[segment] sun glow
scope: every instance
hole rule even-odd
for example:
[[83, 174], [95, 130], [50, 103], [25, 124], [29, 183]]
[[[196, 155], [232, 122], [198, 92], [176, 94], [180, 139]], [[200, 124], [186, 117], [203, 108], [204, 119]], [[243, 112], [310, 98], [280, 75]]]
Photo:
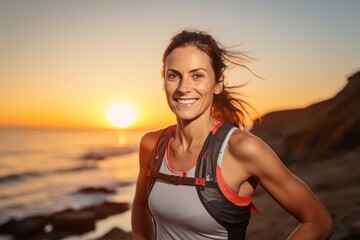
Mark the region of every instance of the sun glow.
[[121, 128], [126, 128], [130, 126], [135, 122], [136, 118], [136, 114], [134, 108], [131, 107], [127, 105], [118, 105], [109, 109], [108, 114], [108, 118], [111, 123], [115, 126]]

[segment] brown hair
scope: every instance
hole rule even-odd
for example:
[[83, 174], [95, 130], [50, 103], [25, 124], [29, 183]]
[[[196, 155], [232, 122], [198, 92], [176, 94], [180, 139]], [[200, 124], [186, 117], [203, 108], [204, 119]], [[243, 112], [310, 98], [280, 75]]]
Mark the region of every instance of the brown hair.
[[[163, 62], [162, 75], [165, 79], [165, 66], [166, 58], [175, 48], [190, 46], [194, 46], [204, 52], [209, 56], [215, 76], [216, 83], [224, 81], [223, 72], [231, 65], [239, 66], [246, 69], [255, 75], [245, 64], [250, 58], [243, 54], [238, 52], [232, 52], [228, 50], [208, 34], [202, 31], [194, 31], [184, 30], [172, 38], [169, 45], [164, 52], [162, 60]], [[219, 94], [215, 94], [214, 96], [212, 108], [212, 116], [219, 121], [230, 123], [238, 126], [245, 127], [245, 117], [250, 115], [249, 114], [246, 107], [253, 109], [249, 104], [240, 98], [240, 94], [236, 90], [244, 85], [236, 86], [228, 86], [224, 83], [224, 90]]]

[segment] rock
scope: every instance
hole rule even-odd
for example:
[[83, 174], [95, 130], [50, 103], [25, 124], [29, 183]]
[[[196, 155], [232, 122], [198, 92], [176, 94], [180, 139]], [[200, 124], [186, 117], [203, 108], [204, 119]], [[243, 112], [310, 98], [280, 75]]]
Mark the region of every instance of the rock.
[[17, 239], [28, 239], [32, 237], [43, 233], [44, 232], [44, 228], [47, 222], [47, 218], [43, 216], [35, 216], [31, 217], [13, 222], [11, 229], [13, 236]]
[[[104, 203], [79, 210], [74, 210], [70, 209], [55, 213], [48, 216], [34, 216], [19, 220], [15, 219], [12, 219], [7, 222], [0, 225], [0, 234], [7, 234], [12, 235], [15, 239], [38, 240], [42, 239], [53, 240], [63, 238], [70, 235], [86, 233], [86, 232], [94, 230], [96, 226], [96, 220], [103, 219], [113, 215], [122, 213], [130, 209], [130, 204], [128, 203], [104, 202]], [[116, 230], [113, 231], [119, 236], [120, 231]], [[124, 236], [130, 235], [132, 234], [122, 232]], [[130, 238], [120, 238], [123, 239], [132, 239]]]
[[83, 188], [78, 191], [78, 193], [83, 193], [88, 194], [99, 193], [112, 194], [117, 192], [115, 190], [102, 187], [89, 187], [87, 188]]
[[10, 220], [0, 225], [0, 234], [10, 234], [12, 233], [12, 229], [15, 222], [16, 224], [16, 220], [14, 219], [10, 219]]
[[71, 210], [67, 210], [59, 213], [57, 213], [51, 216], [51, 220], [50, 222], [55, 232], [60, 231], [78, 234], [87, 232], [95, 229], [95, 225], [96, 215], [93, 211], [86, 211], [82, 210], [78, 211]]
[[103, 204], [87, 208], [84, 210], [89, 210], [93, 211], [95, 215], [97, 220], [106, 218], [112, 215], [119, 214], [124, 212], [130, 209], [130, 205], [127, 203], [122, 203], [108, 202], [104, 202]]
[[95, 239], [98, 240], [131, 240], [132, 238], [132, 233], [130, 232], [125, 232], [121, 229], [117, 228], [114, 228], [111, 230], [103, 236], [99, 238]]
[[341, 91], [331, 98], [311, 105], [305, 108], [279, 111], [269, 113], [262, 117], [262, 120], [255, 120], [252, 132], [266, 142], [279, 156], [286, 163], [315, 159], [316, 160], [321, 160], [336, 154], [342, 154], [347, 151], [356, 149], [360, 149], [360, 138], [358, 137], [360, 133], [360, 102], [360, 72], [359, 72], [348, 78], [348, 83]]

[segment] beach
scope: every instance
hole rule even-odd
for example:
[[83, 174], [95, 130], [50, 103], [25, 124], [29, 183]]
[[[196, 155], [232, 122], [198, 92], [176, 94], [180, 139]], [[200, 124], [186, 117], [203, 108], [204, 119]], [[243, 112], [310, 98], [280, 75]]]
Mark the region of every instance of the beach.
[[[138, 170], [138, 143], [143, 131], [125, 132], [127, 141], [124, 145], [124, 132], [115, 131], [53, 130], [3, 129], [0, 133], [2, 141], [0, 148], [0, 213], [0, 238], [10, 239], [11, 234], [19, 239], [31, 236], [37, 239], [42, 233], [55, 239], [83, 239], [96, 238], [116, 227], [126, 232], [130, 232], [130, 207], [134, 195], [135, 183]], [[65, 231], [69, 226], [55, 225], [62, 219], [66, 219], [74, 224], [83, 224], [83, 230], [79, 226], [75, 236], [74, 232], [54, 234], [58, 230]], [[121, 136], [122, 145], [118, 144]], [[25, 230], [28, 225], [34, 226]]]

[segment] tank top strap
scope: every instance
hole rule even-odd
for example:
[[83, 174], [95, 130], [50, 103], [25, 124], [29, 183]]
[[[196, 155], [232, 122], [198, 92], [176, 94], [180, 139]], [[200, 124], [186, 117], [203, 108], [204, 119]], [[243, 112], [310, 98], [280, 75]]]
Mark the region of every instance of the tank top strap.
[[231, 128], [229, 132], [227, 134], [220, 149], [220, 150], [217, 161], [217, 165], [221, 168], [222, 161], [224, 152], [228, 142], [233, 132], [239, 128], [234, 127], [232, 128]]

